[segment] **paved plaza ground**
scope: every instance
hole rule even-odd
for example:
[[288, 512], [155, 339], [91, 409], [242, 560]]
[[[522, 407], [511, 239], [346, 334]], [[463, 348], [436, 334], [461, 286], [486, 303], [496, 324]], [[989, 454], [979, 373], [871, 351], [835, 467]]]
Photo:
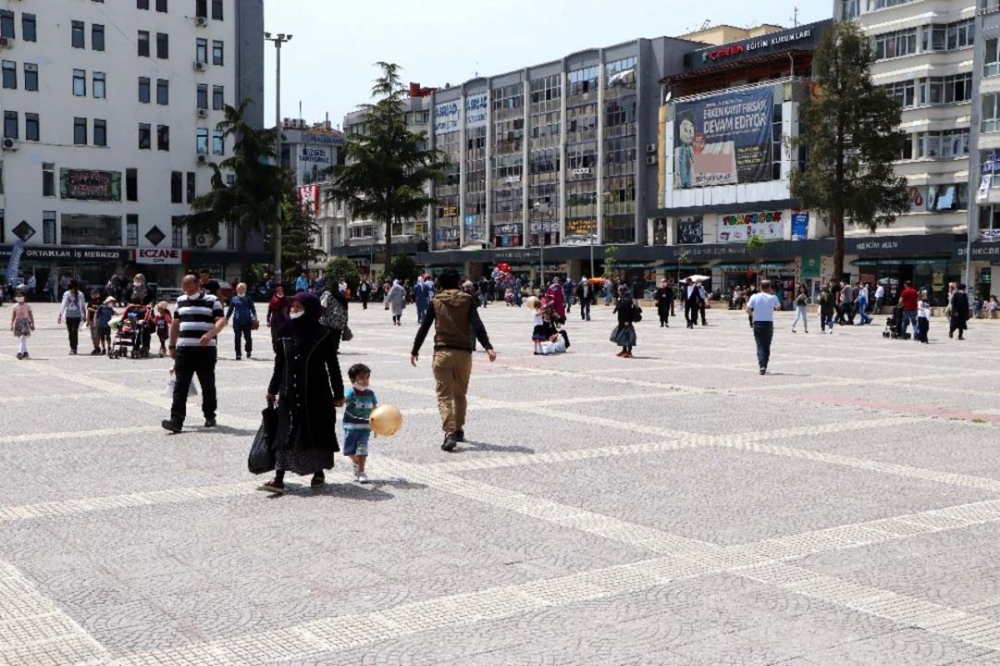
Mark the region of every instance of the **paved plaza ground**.
[[382, 309], [350, 310], [355, 340], [343, 346], [342, 368], [365, 361], [380, 399], [403, 410], [405, 429], [394, 438], [373, 440], [369, 486], [356, 485], [340, 458], [323, 491], [310, 491], [309, 478], [289, 477], [287, 495], [276, 498], [254, 490], [264, 479], [247, 473], [246, 458], [272, 367], [269, 341], [261, 330], [254, 360], [235, 362], [229, 330], [219, 346], [220, 429], [205, 432], [192, 403], [187, 432], [169, 437], [158, 425], [168, 414], [167, 361], [71, 357], [53, 305], [34, 308], [41, 329], [30, 339], [31, 361], [17, 361], [9, 332], [0, 340], [0, 664], [13, 666], [108, 665], [122, 666], [367, 665], [713, 665], [1000, 664], [1000, 462], [997, 354], [1000, 322], [973, 322], [966, 342], [949, 341], [941, 319], [932, 321], [930, 346], [882, 339], [882, 324], [792, 335], [790, 314], [780, 313], [769, 376], [760, 377], [745, 316], [710, 310], [708, 328], [661, 330], [648, 307], [633, 360], [615, 358], [610, 308], [596, 307], [592, 323], [570, 318], [571, 352], [559, 357], [533, 357], [529, 312], [492, 305], [482, 314], [500, 359], [476, 355], [466, 442], [453, 454], [443, 453], [427, 344], [418, 369], [408, 365], [416, 314], [408, 308], [399, 328]]

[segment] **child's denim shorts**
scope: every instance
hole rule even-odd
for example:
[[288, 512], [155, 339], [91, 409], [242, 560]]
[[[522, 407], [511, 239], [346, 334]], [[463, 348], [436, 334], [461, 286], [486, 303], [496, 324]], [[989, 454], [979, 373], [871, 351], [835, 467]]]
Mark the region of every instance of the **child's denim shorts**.
[[368, 445], [371, 433], [371, 430], [351, 430], [345, 431], [345, 437], [343, 449], [343, 455], [348, 456], [354, 455], [361, 456], [368, 456]]

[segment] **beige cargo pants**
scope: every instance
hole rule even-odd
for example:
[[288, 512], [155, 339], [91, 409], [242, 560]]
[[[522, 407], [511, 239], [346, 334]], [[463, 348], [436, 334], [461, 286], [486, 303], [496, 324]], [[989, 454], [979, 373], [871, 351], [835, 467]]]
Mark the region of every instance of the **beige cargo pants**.
[[467, 408], [467, 393], [473, 364], [471, 352], [458, 350], [439, 350], [434, 353], [433, 372], [436, 382], [436, 391], [443, 430], [448, 435], [464, 428]]

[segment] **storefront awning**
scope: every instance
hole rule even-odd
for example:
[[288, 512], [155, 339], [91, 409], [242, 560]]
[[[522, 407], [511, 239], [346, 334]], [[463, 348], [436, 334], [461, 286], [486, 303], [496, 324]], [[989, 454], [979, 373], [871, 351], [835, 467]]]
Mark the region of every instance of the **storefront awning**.
[[757, 264], [751, 263], [724, 263], [711, 266], [712, 269], [727, 271], [767, 270], [781, 270], [789, 267], [787, 262], [762, 262]]
[[660, 263], [649, 267], [651, 270], [680, 271], [696, 271], [705, 269], [705, 265], [681, 264], [682, 265], [665, 263]]
[[939, 257], [910, 257], [908, 258], [876, 259], [859, 259], [851, 262], [851, 266], [864, 267], [868, 267], [914, 265], [924, 265], [945, 266], [950, 263], [950, 259]]

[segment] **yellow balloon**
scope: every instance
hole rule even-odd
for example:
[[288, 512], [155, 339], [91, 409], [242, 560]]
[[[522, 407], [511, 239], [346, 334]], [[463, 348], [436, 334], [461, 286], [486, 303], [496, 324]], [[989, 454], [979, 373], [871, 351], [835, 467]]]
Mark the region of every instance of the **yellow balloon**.
[[370, 425], [373, 432], [379, 436], [392, 436], [401, 429], [403, 420], [401, 412], [396, 407], [389, 405], [382, 405], [373, 410], [370, 416]]
[[530, 310], [534, 309], [538, 301], [537, 297], [531, 296], [524, 301], [525, 306]]

